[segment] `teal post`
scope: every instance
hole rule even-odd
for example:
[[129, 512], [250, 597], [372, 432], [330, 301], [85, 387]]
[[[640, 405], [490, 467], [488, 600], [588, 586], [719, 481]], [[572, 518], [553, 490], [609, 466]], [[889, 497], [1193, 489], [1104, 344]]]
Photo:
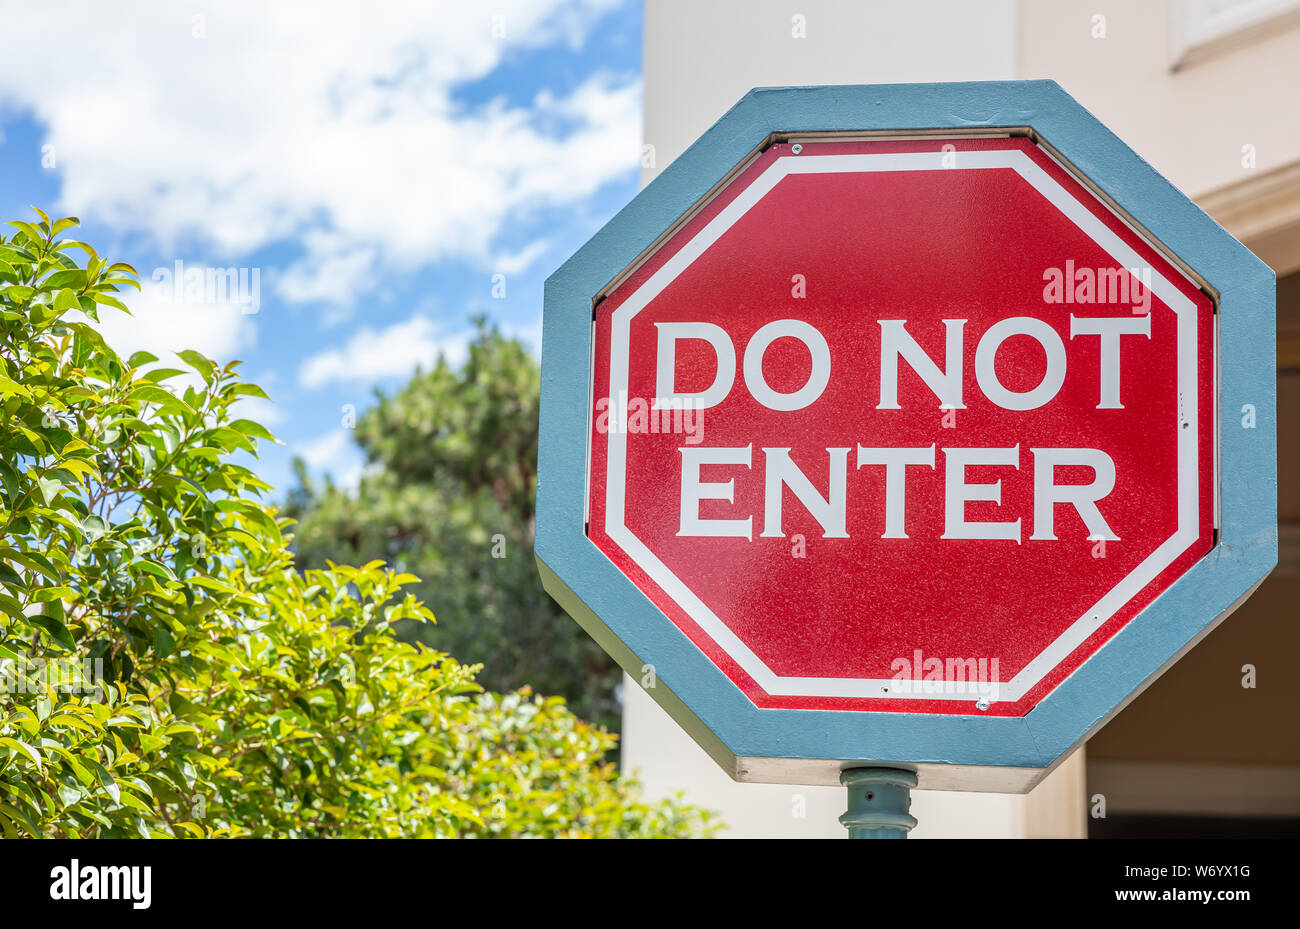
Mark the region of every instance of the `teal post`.
[[918, 785], [915, 772], [898, 768], [882, 767], [862, 767], [843, 770], [839, 778], [848, 791], [848, 811], [839, 817], [839, 822], [847, 828], [851, 839], [904, 839], [918, 821], [910, 814], [910, 790]]

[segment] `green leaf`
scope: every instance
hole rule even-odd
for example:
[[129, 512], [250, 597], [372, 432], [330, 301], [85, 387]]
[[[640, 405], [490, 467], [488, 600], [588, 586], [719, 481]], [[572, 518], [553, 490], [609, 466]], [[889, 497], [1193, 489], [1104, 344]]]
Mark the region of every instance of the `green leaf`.
[[87, 757], [86, 760], [89, 766], [95, 773], [101, 783], [115, 802], [121, 802], [121, 791], [112, 774], [97, 760]]
[[211, 384], [213, 377], [214, 363], [195, 350], [183, 350], [175, 353], [200, 374], [207, 383]]
[[144, 374], [142, 378], [157, 383], [185, 373], [182, 369], [168, 368], [155, 368]]
[[266, 428], [252, 420], [244, 419], [237, 419], [226, 424], [228, 428], [234, 429], [246, 435], [274, 442], [276, 441], [274, 437]]
[[130, 314], [129, 308], [119, 300], [102, 292], [94, 292], [93, 299], [95, 303], [106, 305]]
[[194, 576], [186, 579], [189, 584], [223, 593], [232, 594], [239, 594], [238, 590], [216, 579], [204, 576]]
[[138, 567], [145, 572], [169, 581], [176, 581], [177, 577], [167, 566], [153, 561], [144, 560], [137, 563]]
[[31, 395], [27, 388], [6, 376], [0, 374], [0, 398], [6, 398], [15, 395], [30, 399]]
[[76, 647], [75, 641], [67, 627], [58, 619], [48, 615], [37, 614], [24, 616], [26, 622], [43, 630], [57, 643], [67, 651], [74, 651]]
[[230, 397], [245, 396], [255, 396], [270, 401], [271, 399], [262, 388], [255, 384], [244, 382], [233, 382], [225, 389], [225, 394]]
[[44, 244], [45, 237], [34, 225], [25, 221], [18, 220], [7, 223], [7, 224], [15, 227], [22, 231], [34, 244]]
[[41, 283], [43, 289], [69, 288], [74, 291], [83, 291], [88, 285], [87, 271], [77, 268], [54, 272]]
[[0, 556], [20, 564], [29, 569], [42, 574], [51, 580], [57, 583], [62, 580], [62, 576], [50, 560], [40, 553], [30, 551], [24, 552], [9, 548], [0, 548]]
[[90, 514], [83, 521], [83, 528], [88, 538], [92, 541], [96, 541], [107, 533], [109, 527], [103, 518], [95, 514]]
[[169, 412], [184, 413], [189, 408], [172, 392], [162, 387], [148, 383], [135, 386], [130, 393], [131, 399], [156, 404]]
[[97, 479], [100, 479], [100, 473], [98, 468], [90, 462], [80, 458], [64, 458], [59, 462], [60, 468], [78, 475], [88, 475]]
[[56, 245], [57, 249], [62, 250], [70, 248], [77, 248], [85, 252], [89, 259], [93, 259], [98, 257], [96, 251], [89, 245], [83, 242], [72, 240], [63, 240]]
[[54, 300], [54, 308], [59, 311], [74, 310], [78, 310], [80, 307], [77, 296], [72, 290], [64, 288], [58, 291]]
[[159, 626], [154, 635], [153, 644], [154, 651], [161, 657], [165, 658], [175, 650], [175, 643], [169, 630], [163, 626]]
[[120, 791], [120, 801], [123, 805], [144, 813], [148, 815], [153, 815], [153, 810], [138, 798], [126, 791]]
[[72, 353], [72, 362], [74, 367], [80, 368], [84, 368], [93, 351], [93, 344], [80, 333], [74, 337]]
[[48, 505], [62, 492], [63, 488], [62, 482], [55, 478], [43, 477], [37, 477], [37, 483], [44, 503]]
[[46, 725], [51, 726], [57, 725], [62, 726], [70, 726], [83, 731], [93, 736], [100, 735], [100, 728], [85, 718], [68, 713], [63, 713], [51, 717], [46, 721]]
[[21, 753], [25, 755], [31, 759], [39, 771], [43, 772], [44, 768], [43, 759], [33, 746], [23, 741], [10, 737], [0, 737], [0, 745]]
[[66, 586], [58, 586], [37, 590], [31, 598], [31, 602], [36, 603], [42, 603], [66, 598], [74, 596], [73, 590]]

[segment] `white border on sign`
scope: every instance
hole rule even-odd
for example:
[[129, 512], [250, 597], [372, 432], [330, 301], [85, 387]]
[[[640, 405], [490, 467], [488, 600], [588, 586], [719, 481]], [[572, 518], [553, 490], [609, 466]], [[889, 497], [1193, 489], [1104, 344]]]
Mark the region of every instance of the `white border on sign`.
[[[698, 598], [625, 524], [627, 422], [608, 431], [605, 532], [658, 585], [770, 696], [945, 700], [969, 700], [982, 695], [1004, 703], [1019, 700], [1171, 564], [1199, 537], [1197, 320], [1195, 303], [1152, 267], [1150, 288], [1177, 318], [1178, 464], [1178, 527], [1175, 533], [1007, 682], [997, 682], [991, 695], [989, 682], [942, 683], [942, 693], [924, 693], [919, 680], [895, 693], [893, 679], [779, 676]], [[787, 175], [897, 171], [1012, 169], [1124, 268], [1146, 267], [1139, 254], [1020, 149], [960, 151], [954, 165], [944, 166], [939, 152], [780, 156], [612, 313], [609, 397], [628, 389], [631, 320]]]

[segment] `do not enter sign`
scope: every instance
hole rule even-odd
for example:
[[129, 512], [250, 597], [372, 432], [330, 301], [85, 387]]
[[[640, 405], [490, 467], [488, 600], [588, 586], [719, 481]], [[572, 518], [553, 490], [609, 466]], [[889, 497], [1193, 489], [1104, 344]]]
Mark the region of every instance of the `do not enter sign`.
[[758, 706], [965, 713], [1021, 715], [1210, 547], [1213, 533], [1213, 304], [1200, 290], [1029, 139], [1009, 138], [773, 144], [597, 306], [592, 409], [590, 537]]
[[833, 784], [846, 766], [901, 765], [919, 774], [921, 787], [1024, 790], [1226, 615], [1276, 563], [1272, 273], [1050, 82], [779, 89], [752, 92], [547, 282], [537, 552], [546, 587], [736, 779]]

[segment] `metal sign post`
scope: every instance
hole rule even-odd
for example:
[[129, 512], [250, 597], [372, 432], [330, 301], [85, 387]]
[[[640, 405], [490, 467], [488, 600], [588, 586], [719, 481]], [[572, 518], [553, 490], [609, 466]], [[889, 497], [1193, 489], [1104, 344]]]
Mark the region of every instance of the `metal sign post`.
[[848, 789], [848, 811], [840, 816], [839, 821], [848, 829], [849, 839], [905, 839], [918, 822], [910, 813], [911, 801], [910, 790], [918, 785], [915, 772], [899, 768], [863, 767], [845, 769], [840, 776], [841, 783]]

